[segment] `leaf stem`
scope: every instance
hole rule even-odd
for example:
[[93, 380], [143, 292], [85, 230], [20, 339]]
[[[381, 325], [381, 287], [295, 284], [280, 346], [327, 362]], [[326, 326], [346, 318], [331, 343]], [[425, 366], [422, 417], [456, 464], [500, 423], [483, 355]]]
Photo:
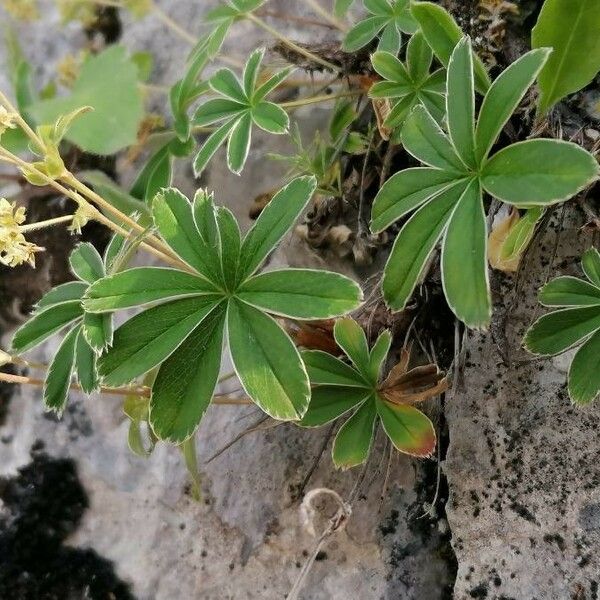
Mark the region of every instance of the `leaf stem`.
[[349, 91], [338, 94], [328, 94], [303, 98], [292, 101], [281, 103], [278, 105], [285, 109], [297, 107], [329, 101], [347, 97], [351, 97], [361, 95], [362, 91]]
[[341, 68], [322, 58], [300, 46], [260, 19], [251, 13], [247, 13], [247, 18], [282, 42], [291, 49], [312, 61], [334, 72], [341, 73]]
[[70, 222], [74, 217], [74, 215], [66, 215], [64, 216], [58, 217], [42, 221], [31, 223], [24, 225], [19, 226], [19, 231], [22, 233], [39, 230], [59, 224]]

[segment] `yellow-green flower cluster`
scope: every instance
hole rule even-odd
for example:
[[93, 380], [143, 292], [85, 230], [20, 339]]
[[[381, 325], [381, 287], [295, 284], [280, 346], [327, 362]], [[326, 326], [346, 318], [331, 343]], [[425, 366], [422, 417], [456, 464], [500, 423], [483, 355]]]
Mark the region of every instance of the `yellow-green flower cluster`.
[[0, 263], [12, 267], [27, 263], [34, 267], [35, 265], [35, 253], [44, 249], [27, 241], [19, 227], [25, 222], [26, 212], [24, 207], [17, 207], [14, 202], [10, 202], [3, 198], [0, 198]]

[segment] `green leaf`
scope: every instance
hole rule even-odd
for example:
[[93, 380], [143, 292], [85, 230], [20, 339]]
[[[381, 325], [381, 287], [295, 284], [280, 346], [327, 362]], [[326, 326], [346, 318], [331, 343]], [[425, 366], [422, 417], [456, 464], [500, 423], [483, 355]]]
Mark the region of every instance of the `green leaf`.
[[284, 81], [286, 80], [293, 71], [293, 67], [288, 67], [272, 75], [267, 81], [257, 88], [253, 95], [253, 101], [255, 104], [260, 102], [265, 99], [266, 96], [276, 88]]
[[577, 308], [570, 308], [556, 311], [540, 317], [527, 332], [524, 341], [525, 346], [531, 353], [541, 355], [555, 355], [563, 352], [600, 328], [600, 306], [595, 306]]
[[377, 49], [381, 51], [391, 52], [393, 54], [397, 54], [400, 50], [402, 42], [401, 38], [401, 34], [395, 22], [391, 20], [384, 28], [381, 34], [379, 43]]
[[59, 303], [34, 314], [27, 322], [17, 329], [12, 341], [12, 348], [18, 352], [24, 352], [38, 345], [76, 320], [82, 317], [83, 311], [80, 300]]
[[[389, 16], [393, 14], [392, 9], [388, 0], [362, 0], [365, 7], [371, 14], [379, 16]], [[396, 0], [392, 0], [393, 2]]]
[[416, 83], [420, 83], [428, 78], [433, 58], [433, 54], [429, 45], [426, 41], [421, 30], [412, 36], [409, 41], [407, 47], [407, 62], [409, 77]]
[[366, 336], [364, 331], [356, 321], [350, 318], [337, 319], [334, 328], [334, 337], [337, 344], [351, 360], [362, 376], [368, 381], [370, 380], [370, 356]]
[[419, 99], [418, 95], [412, 93], [397, 102], [388, 115], [385, 121], [385, 125], [391, 128], [399, 128], [403, 127], [405, 120], [407, 116], [417, 103]]
[[247, 105], [235, 101], [227, 98], [215, 98], [207, 101], [199, 106], [194, 115], [193, 121], [195, 126], [204, 126], [211, 125], [217, 122], [232, 118], [240, 114], [248, 109]]
[[572, 362], [569, 370], [568, 383], [569, 395], [574, 403], [580, 405], [585, 405], [590, 403], [597, 397], [600, 392], [600, 331], [598, 331], [578, 350]]
[[475, 113], [475, 107], [472, 52], [469, 38], [463, 38], [456, 46], [448, 63], [447, 76], [447, 92], [446, 96], [448, 131], [454, 147], [464, 163], [470, 168], [474, 168], [476, 164], [475, 153], [474, 117]]
[[[432, 2], [412, 2], [411, 11], [413, 16], [418, 22], [423, 35], [436, 56], [444, 66], [448, 65], [453, 50], [464, 34], [451, 15], [442, 7]], [[484, 94], [490, 86], [490, 80], [484, 65], [477, 55], [474, 55], [474, 69], [476, 89]]]
[[237, 276], [238, 272], [241, 247], [241, 235], [237, 221], [229, 209], [222, 207], [218, 207], [216, 217], [218, 222], [220, 242], [220, 257], [223, 277], [228, 289], [233, 290], [237, 285]]
[[396, 449], [408, 455], [425, 458], [431, 456], [435, 448], [436, 436], [433, 425], [427, 416], [413, 406], [401, 404], [394, 404], [378, 398], [377, 403], [377, 411], [380, 417], [384, 430]]
[[35, 307], [37, 311], [59, 304], [66, 302], [80, 300], [88, 288], [88, 287], [85, 283], [77, 281], [72, 281], [53, 288], [42, 297]]
[[229, 170], [233, 173], [239, 175], [243, 168], [247, 159], [250, 147], [252, 128], [252, 114], [248, 111], [236, 123], [231, 132], [227, 149], [227, 162]]
[[206, 166], [211, 159], [230, 134], [237, 122], [235, 117], [226, 122], [210, 135], [194, 159], [193, 167], [195, 176], [199, 178]]
[[318, 427], [331, 422], [348, 412], [364, 401], [372, 394], [371, 390], [363, 388], [350, 388], [335, 386], [320, 386], [313, 389], [308, 410], [299, 424], [304, 427]]
[[583, 254], [582, 261], [582, 267], [585, 274], [591, 283], [599, 287], [600, 287], [600, 252], [595, 248], [591, 248]]
[[271, 313], [295, 319], [326, 319], [348, 313], [358, 307], [362, 300], [362, 290], [354, 281], [342, 275], [326, 271], [303, 269], [284, 269], [272, 271], [255, 276], [244, 283], [236, 294], [239, 298], [256, 307]]
[[371, 42], [381, 31], [388, 21], [388, 17], [378, 16], [372, 16], [357, 23], [346, 35], [343, 41], [342, 48], [347, 52], [356, 52]]
[[81, 243], [71, 253], [69, 260], [72, 272], [81, 280], [90, 284], [104, 276], [104, 265], [101, 257], [97, 251], [91, 243]]
[[283, 134], [287, 132], [289, 127], [289, 118], [284, 109], [274, 103], [262, 101], [252, 109], [252, 119], [256, 125], [265, 131], [275, 134]]
[[143, 106], [141, 92], [138, 85], [138, 70], [135, 64], [127, 55], [123, 46], [113, 45], [96, 55], [90, 56], [83, 65], [79, 76], [69, 96], [36, 102], [28, 110], [38, 123], [53, 123], [60, 116], [71, 112], [84, 106], [91, 106], [94, 110], [83, 115], [72, 125], [67, 134], [66, 138], [85, 151], [102, 155], [109, 155], [135, 143], [137, 139], [138, 126], [143, 116]]
[[481, 179], [484, 189], [490, 194], [505, 202], [523, 207], [552, 204], [563, 201], [571, 197], [598, 178], [599, 166], [595, 158], [581, 147], [573, 143], [563, 141], [546, 139], [533, 139], [513, 144], [503, 149], [493, 156], [484, 166]]
[[65, 337], [61, 343], [49, 367], [44, 384], [43, 395], [44, 403], [47, 409], [54, 411], [60, 415], [63, 411], [67, 402], [70, 385], [75, 363], [75, 352], [76, 344], [79, 333], [78, 328], [73, 328]]
[[110, 312], [121, 309], [140, 306], [157, 301], [164, 301], [187, 297], [218, 293], [220, 291], [212, 283], [205, 279], [186, 272], [170, 268], [148, 267], [142, 267], [127, 270], [99, 280], [88, 289], [84, 302], [85, 310], [92, 313]]
[[455, 206], [466, 189], [466, 182], [459, 182], [441, 193], [430, 202], [419, 209], [407, 222], [398, 235], [385, 268], [383, 280], [383, 295], [388, 306], [395, 311], [404, 310], [420, 278], [428, 259], [447, 225]]
[[217, 221], [213, 195], [204, 190], [200, 189], [195, 194], [193, 205], [193, 214], [196, 227], [200, 235], [208, 247], [212, 249], [212, 254], [215, 256], [219, 253], [220, 235]]
[[75, 361], [77, 376], [78, 380], [83, 392], [90, 394], [98, 390], [100, 384], [97, 371], [96, 360], [96, 355], [94, 351], [85, 339], [81, 331], [80, 331], [77, 337], [75, 356]]
[[434, 119], [423, 106], [416, 106], [407, 119], [402, 131], [402, 142], [408, 152], [425, 164], [450, 172], [460, 173], [465, 171], [465, 167], [448, 138]]
[[130, 195], [149, 204], [158, 192], [163, 188], [171, 186], [172, 174], [172, 156], [170, 150], [170, 142], [157, 150], [150, 158], [138, 175], [131, 188]]
[[83, 319], [82, 332], [88, 344], [99, 354], [111, 345], [113, 340], [113, 327], [111, 315], [107, 314], [99, 314], [85, 313]]
[[316, 177], [300, 177], [293, 180], [276, 194], [261, 213], [254, 225], [247, 234], [243, 242], [240, 275], [242, 281], [252, 275], [291, 228], [312, 197], [317, 185]]
[[211, 401], [217, 382], [220, 370], [226, 310], [224, 304], [207, 316], [181, 345], [161, 366], [153, 386], [150, 407], [150, 423], [155, 433], [160, 439], [175, 443], [181, 443], [194, 433]]
[[161, 236], [168, 245], [188, 264], [213, 282], [220, 282], [220, 265], [215, 259], [214, 253], [207, 250], [207, 245], [201, 237], [195, 224], [192, 207], [188, 199], [176, 189], [170, 188], [162, 191], [154, 200], [152, 210], [155, 224]]
[[254, 51], [250, 56], [245, 66], [243, 75], [244, 91], [247, 98], [252, 98], [254, 93], [257, 81], [261, 63], [264, 57], [265, 51], [264, 47]]
[[206, 296], [179, 300], [151, 308], [135, 316], [116, 330], [112, 347], [99, 360], [99, 370], [107, 385], [121, 385], [130, 382], [159, 364], [170, 356], [183, 342], [187, 337], [218, 304], [219, 298]]
[[407, 86], [409, 90], [413, 88], [411, 78], [402, 62], [392, 53], [385, 51], [377, 51], [371, 56], [371, 60], [373, 67], [377, 73], [387, 80], [403, 84]]
[[476, 130], [476, 156], [478, 165], [486, 158], [504, 127], [547, 60], [549, 53], [548, 49], [532, 50], [525, 54], [503, 71], [493, 83], [486, 95], [482, 104]]
[[539, 15], [537, 23], [532, 31], [532, 44], [533, 48], [550, 47], [554, 49], [539, 78], [541, 93], [539, 104], [539, 113], [544, 114], [557, 102], [566, 96], [580, 90], [593, 80], [600, 70], [600, 13], [597, 0], [546, 0]]
[[307, 374], [298, 352], [292, 341], [273, 319], [250, 306], [235, 300], [230, 300], [228, 311], [228, 331], [230, 351], [235, 370], [248, 396], [268, 415], [278, 420], [298, 420], [305, 414], [310, 398], [310, 388]]
[[379, 336], [370, 352], [370, 367], [371, 381], [376, 384], [378, 380], [388, 354], [392, 340], [392, 336], [389, 330], [384, 330]]
[[359, 387], [364, 388], [369, 386], [368, 382], [364, 379], [360, 373], [339, 359], [325, 352], [317, 350], [308, 350], [302, 352], [302, 358], [306, 367], [310, 380], [311, 384], [318, 385], [350, 387]]
[[449, 222], [442, 249], [442, 275], [444, 290], [448, 303], [455, 315], [469, 327], [482, 328], [488, 326], [491, 316], [491, 303], [487, 265], [487, 228], [482, 196], [478, 180], [474, 178], [467, 186], [456, 207]]
[[375, 233], [383, 231], [393, 223], [427, 201], [433, 198], [451, 186], [456, 180], [457, 175], [436, 169], [419, 167], [404, 170], [397, 173], [387, 180], [380, 189], [373, 203], [372, 212], [371, 230]]
[[354, 1], [355, 0], [334, 0], [334, 15], [339, 18], [345, 16], [349, 10]]
[[232, 100], [241, 104], [248, 104], [249, 99], [235, 74], [229, 68], [222, 68], [215, 73], [211, 78], [209, 83], [211, 88], [218, 93]]
[[548, 283], [541, 289], [539, 297], [540, 303], [546, 306], [589, 306], [600, 305], [600, 289], [584, 280], [568, 276], [556, 278]]
[[368, 457], [374, 435], [374, 430], [377, 414], [374, 399], [368, 398], [356, 411], [339, 430], [334, 442], [332, 452], [333, 461], [337, 468], [347, 469], [364, 463]]

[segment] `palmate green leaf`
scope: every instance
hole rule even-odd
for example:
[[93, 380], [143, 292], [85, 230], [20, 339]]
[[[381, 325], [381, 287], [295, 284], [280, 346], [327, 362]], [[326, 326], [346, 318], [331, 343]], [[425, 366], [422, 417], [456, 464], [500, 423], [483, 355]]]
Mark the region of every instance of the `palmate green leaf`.
[[449, 221], [455, 207], [467, 187], [465, 182], [458, 182], [439, 194], [430, 202], [421, 207], [408, 221], [401, 230], [397, 237], [384, 272], [383, 283], [383, 293], [386, 303], [394, 310], [404, 310], [423, 272], [428, 259], [443, 233]]
[[233, 214], [226, 207], [219, 207], [216, 212], [216, 222], [218, 223], [219, 249], [223, 279], [227, 288], [231, 290], [235, 289], [237, 285], [241, 246], [241, 235], [238, 224]]
[[[233, 72], [230, 69], [224, 68], [218, 70], [211, 78], [209, 83], [211, 88], [216, 92], [229, 99], [242, 105], [247, 105], [249, 101], [249, 98], [246, 94], [242, 85]], [[253, 60], [253, 55], [250, 56], [249, 63]]]
[[248, 156], [251, 142], [252, 124], [252, 113], [248, 111], [239, 118], [230, 133], [227, 149], [227, 162], [229, 170], [234, 174], [239, 175], [244, 166]]
[[83, 317], [82, 328], [82, 335], [90, 346], [99, 354], [112, 344], [113, 338], [113, 325], [111, 315], [107, 314], [99, 315], [100, 314], [85, 313]]
[[71, 380], [75, 365], [75, 351], [79, 332], [79, 328], [73, 328], [65, 337], [61, 343], [49, 367], [45, 381], [43, 391], [43, 397], [46, 408], [55, 412], [61, 415], [67, 401]]
[[569, 276], [563, 276], [555, 279], [546, 284], [541, 290], [539, 296], [540, 303], [548, 307], [565, 306], [589, 306], [600, 305], [600, 288], [578, 278]]
[[372, 390], [366, 388], [350, 387], [328, 386], [318, 386], [312, 390], [310, 404], [308, 410], [299, 424], [303, 427], [319, 427], [335, 420], [348, 412], [367, 399], [372, 394]]
[[482, 104], [476, 130], [476, 157], [478, 164], [486, 158], [508, 120], [521, 101], [545, 63], [550, 53], [549, 49], [544, 48], [526, 53], [502, 72], [492, 84]]
[[355, 0], [334, 0], [334, 15], [339, 18], [345, 16]]
[[133, 197], [143, 201], [149, 203], [160, 190], [160, 189], [171, 185], [172, 173], [172, 164], [173, 158], [170, 149], [171, 141], [158, 149], [150, 158], [138, 175], [131, 188], [130, 193]]
[[66, 135], [67, 139], [86, 151], [96, 154], [109, 155], [136, 142], [139, 123], [143, 116], [143, 106], [141, 92], [138, 85], [138, 71], [136, 65], [127, 55], [123, 46], [113, 45], [99, 54], [91, 56], [85, 62], [69, 96], [40, 101], [29, 106], [29, 112], [38, 123], [52, 123], [60, 116], [71, 112], [84, 106], [91, 106], [94, 110], [83, 115], [74, 123]]
[[334, 337], [337, 344], [351, 360], [361, 375], [369, 382], [376, 383], [372, 380], [370, 366], [370, 357], [368, 345], [365, 333], [356, 321], [350, 318], [337, 319], [334, 328]]
[[553, 48], [553, 52], [541, 73], [539, 79], [541, 94], [539, 101], [539, 113], [544, 114], [558, 101], [570, 94], [578, 91], [591, 82], [600, 70], [600, 13], [597, 0], [546, 0], [539, 15], [537, 23], [532, 31], [532, 44], [533, 48], [548, 47]]
[[101, 257], [97, 251], [91, 243], [81, 243], [74, 249], [69, 258], [69, 260], [72, 272], [81, 280], [86, 283], [91, 284], [105, 275], [104, 265]]
[[240, 267], [240, 279], [243, 280], [252, 275], [291, 228], [311, 199], [316, 188], [317, 183], [315, 177], [300, 177], [295, 179], [277, 193], [261, 213], [254, 225], [247, 234], [242, 245], [242, 255]]
[[310, 388], [307, 374], [298, 352], [292, 341], [273, 319], [256, 309], [238, 300], [230, 300], [228, 308], [228, 332], [229, 346], [234, 367], [242, 385], [247, 393], [262, 410], [275, 419], [286, 420], [298, 420], [305, 414], [310, 398]]
[[427, 79], [433, 60], [433, 53], [422, 32], [418, 30], [410, 39], [407, 45], [406, 58], [408, 73], [411, 79], [417, 83], [421, 83]]
[[40, 299], [36, 306], [36, 310], [41, 310], [64, 302], [80, 300], [86, 291], [88, 287], [85, 283], [78, 281], [72, 281], [53, 288]]
[[199, 107], [194, 116], [194, 124], [198, 126], [207, 126], [228, 119], [238, 116], [249, 108], [247, 105], [227, 98], [215, 98], [205, 102]]
[[371, 230], [375, 233], [383, 231], [394, 222], [445, 190], [456, 181], [456, 175], [437, 169], [418, 167], [398, 172], [388, 179], [380, 189], [373, 204], [372, 213]]
[[585, 274], [589, 281], [600, 288], [600, 253], [596, 248], [592, 248], [585, 252], [582, 258], [582, 267]]
[[484, 166], [481, 179], [484, 189], [492, 195], [507, 203], [525, 207], [540, 205], [548, 205], [564, 201], [583, 189], [597, 179], [600, 168], [594, 157], [578, 145], [570, 142], [546, 139], [534, 139], [513, 144], [496, 153]]
[[84, 309], [91, 313], [111, 312], [121, 309], [145, 305], [152, 302], [172, 300], [187, 297], [219, 293], [218, 287], [206, 279], [183, 271], [170, 268], [154, 267], [143, 267], [130, 269], [104, 278], [90, 286], [84, 299]]
[[368, 457], [374, 435], [377, 412], [374, 398], [370, 396], [356, 411], [339, 430], [334, 442], [332, 452], [333, 461], [337, 468], [347, 469], [364, 463]]
[[474, 179], [468, 183], [451, 216], [442, 249], [442, 276], [445, 295], [449, 305], [458, 318], [472, 327], [485, 327], [491, 318], [491, 303], [487, 264], [487, 228], [482, 196], [478, 180]]
[[570, 366], [568, 378], [568, 388], [570, 397], [575, 404], [584, 405], [591, 403], [597, 397], [600, 392], [600, 329], [587, 341], [585, 342], [577, 352]]
[[392, 342], [392, 336], [390, 330], [384, 330], [380, 334], [372, 348], [370, 353], [369, 368], [372, 382], [377, 382], [381, 373]]
[[346, 35], [343, 42], [343, 49], [347, 52], [356, 52], [371, 42], [380, 32], [385, 26], [388, 21], [388, 17], [376, 16], [371, 16], [357, 23]]
[[115, 331], [113, 345], [99, 360], [99, 370], [107, 385], [121, 385], [129, 382], [158, 365], [172, 354], [190, 334], [215, 308], [222, 298], [218, 296], [200, 296], [202, 297], [181, 299], [146, 310], [126, 322]]
[[586, 337], [600, 329], [600, 306], [585, 306], [587, 307], [569, 308], [555, 311], [541, 317], [534, 323], [525, 336], [524, 344], [528, 351], [534, 354], [550, 356], [561, 353], [575, 345]]
[[56, 304], [37, 312], [23, 325], [17, 329], [12, 341], [12, 348], [19, 353], [32, 349], [73, 322], [82, 317], [83, 311], [80, 300], [77, 300], [64, 302]]
[[[442, 7], [432, 2], [413, 2], [411, 6], [411, 13], [416, 20], [427, 42], [436, 56], [444, 66], [448, 66], [449, 60], [456, 45], [463, 37], [463, 33], [451, 15]], [[491, 83], [485, 67], [479, 57], [473, 56], [476, 89], [483, 94], [487, 91]]]
[[237, 122], [236, 116], [228, 120], [209, 136], [204, 144], [196, 156], [193, 163], [194, 173], [196, 177], [200, 177], [202, 173], [211, 159], [230, 134]]
[[286, 112], [275, 103], [263, 101], [252, 108], [252, 119], [256, 125], [265, 131], [275, 134], [283, 134], [287, 132], [289, 128], [289, 118]]
[[295, 319], [326, 319], [351, 311], [362, 302], [362, 291], [358, 285], [346, 277], [325, 271], [302, 269], [284, 269], [264, 273], [251, 278], [240, 286], [237, 296], [249, 304], [273, 314], [284, 316]]
[[156, 435], [161, 439], [180, 444], [193, 434], [211, 401], [216, 386], [220, 368], [226, 312], [226, 304], [222, 304], [210, 313], [171, 356], [161, 365], [152, 389], [150, 408], [150, 423]]
[[306, 367], [311, 383], [316, 385], [350, 387], [358, 387], [363, 388], [371, 386], [357, 370], [335, 357], [325, 352], [316, 350], [307, 350], [302, 353], [302, 359]]
[[429, 418], [413, 406], [402, 404], [395, 404], [378, 398], [376, 402], [377, 412], [387, 435], [398, 450], [409, 455], [423, 458], [431, 456], [435, 448], [436, 442], [435, 430]]

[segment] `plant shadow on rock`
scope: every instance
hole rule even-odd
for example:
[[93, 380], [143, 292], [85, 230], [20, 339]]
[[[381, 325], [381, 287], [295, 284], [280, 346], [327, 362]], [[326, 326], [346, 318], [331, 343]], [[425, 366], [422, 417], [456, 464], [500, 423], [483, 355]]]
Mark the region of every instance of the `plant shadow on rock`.
[[85, 597], [94, 600], [134, 600], [127, 584], [116, 576], [112, 563], [90, 549], [71, 548], [63, 545], [66, 538], [76, 530], [89, 503], [87, 495], [79, 480], [75, 464], [71, 459], [56, 459], [38, 451], [32, 451], [32, 462], [20, 469], [16, 477], [0, 479], [0, 498], [4, 505], [3, 514], [0, 518], [0, 598], [15, 600], [77, 600]]

